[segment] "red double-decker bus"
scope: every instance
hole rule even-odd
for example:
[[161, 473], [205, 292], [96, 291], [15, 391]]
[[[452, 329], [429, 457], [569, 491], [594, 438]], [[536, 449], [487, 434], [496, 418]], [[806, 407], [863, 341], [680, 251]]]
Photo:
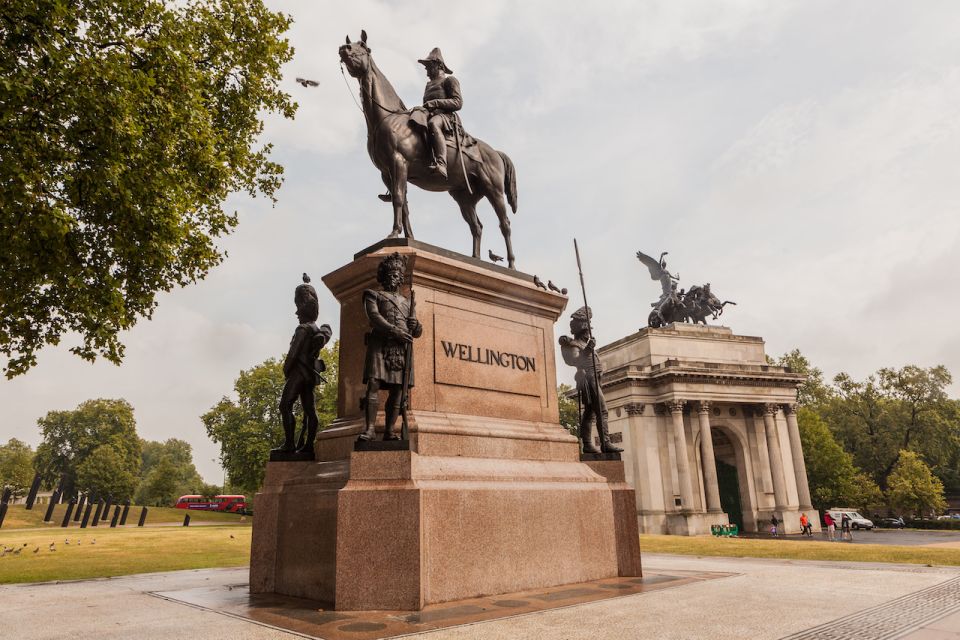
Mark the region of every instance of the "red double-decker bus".
[[248, 506], [244, 495], [219, 495], [215, 496], [211, 499], [207, 499], [199, 495], [185, 495], [178, 498], [175, 508], [194, 510], [203, 510], [247, 514]]

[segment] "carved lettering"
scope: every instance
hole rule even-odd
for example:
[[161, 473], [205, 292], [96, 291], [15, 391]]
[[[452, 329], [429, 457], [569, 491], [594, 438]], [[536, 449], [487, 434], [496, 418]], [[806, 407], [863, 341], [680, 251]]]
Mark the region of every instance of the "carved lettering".
[[441, 340], [442, 349], [445, 356], [449, 358], [456, 358], [460, 360], [484, 365], [497, 366], [522, 371], [536, 372], [536, 358], [529, 356], [459, 343], [453, 343]]

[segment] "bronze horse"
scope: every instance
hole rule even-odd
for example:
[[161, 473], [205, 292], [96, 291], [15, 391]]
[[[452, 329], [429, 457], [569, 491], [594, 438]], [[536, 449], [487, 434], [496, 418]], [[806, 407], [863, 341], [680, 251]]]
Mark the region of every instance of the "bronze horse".
[[394, 214], [393, 228], [388, 238], [398, 237], [402, 231], [406, 237], [413, 239], [406, 196], [408, 181], [425, 190], [450, 193], [459, 205], [462, 215], [470, 228], [473, 240], [473, 258], [480, 258], [482, 226], [476, 212], [476, 204], [485, 196], [495, 210], [505, 242], [509, 268], [515, 268], [515, 259], [512, 247], [510, 223], [504, 202], [505, 194], [513, 212], [517, 212], [517, 192], [515, 168], [508, 156], [477, 139], [477, 148], [483, 161], [478, 163], [467, 154], [460, 156], [455, 148], [447, 148], [449, 177], [445, 179], [430, 169], [431, 151], [423, 132], [410, 125], [411, 113], [372, 59], [365, 30], [359, 42], [351, 42], [349, 35], [339, 50], [340, 60], [349, 73], [359, 81], [362, 107], [368, 128], [367, 150], [390, 192]]

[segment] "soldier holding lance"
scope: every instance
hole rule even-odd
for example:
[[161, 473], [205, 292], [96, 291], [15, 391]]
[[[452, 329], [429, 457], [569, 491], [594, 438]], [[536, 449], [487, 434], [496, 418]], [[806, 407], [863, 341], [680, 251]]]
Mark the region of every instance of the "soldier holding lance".
[[[610, 441], [607, 425], [606, 406], [599, 384], [599, 377], [602, 370], [601, 364], [595, 350], [596, 343], [591, 334], [590, 318], [592, 314], [589, 307], [585, 306], [572, 313], [570, 324], [570, 329], [573, 336], [561, 336], [559, 340], [562, 356], [566, 364], [576, 367], [575, 381], [582, 409], [579, 429], [583, 453], [614, 453], [623, 451]], [[595, 444], [592, 435], [592, 426], [595, 422], [602, 446], [598, 449]]]
[[385, 428], [383, 440], [400, 440], [393, 431], [396, 421], [402, 410], [407, 390], [413, 386], [412, 351], [409, 347], [414, 339], [420, 337], [423, 329], [415, 314], [415, 309], [412, 299], [408, 299], [399, 292], [406, 269], [406, 258], [397, 252], [381, 260], [376, 277], [383, 290], [366, 289], [362, 296], [364, 308], [372, 330], [366, 334], [366, 357], [363, 376], [363, 381], [367, 386], [365, 397], [362, 402], [364, 411], [365, 429], [358, 440], [367, 441], [375, 439], [375, 424], [379, 403], [379, 391], [386, 388], [389, 392], [385, 414]]

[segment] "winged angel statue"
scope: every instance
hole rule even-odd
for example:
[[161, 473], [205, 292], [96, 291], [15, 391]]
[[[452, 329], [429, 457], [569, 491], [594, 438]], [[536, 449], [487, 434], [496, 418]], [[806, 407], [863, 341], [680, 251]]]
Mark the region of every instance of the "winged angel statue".
[[706, 324], [706, 317], [711, 315], [714, 320], [720, 315], [727, 304], [737, 304], [731, 301], [721, 302], [710, 290], [710, 284], [692, 287], [689, 292], [678, 290], [679, 274], [673, 275], [667, 268], [667, 264], [664, 258], [669, 252], [662, 252], [658, 260], [638, 250], [636, 257], [647, 267], [652, 280], [659, 281], [662, 289], [661, 297], [651, 304], [652, 310], [648, 318], [648, 326], [656, 328], [675, 322], [689, 322]]

